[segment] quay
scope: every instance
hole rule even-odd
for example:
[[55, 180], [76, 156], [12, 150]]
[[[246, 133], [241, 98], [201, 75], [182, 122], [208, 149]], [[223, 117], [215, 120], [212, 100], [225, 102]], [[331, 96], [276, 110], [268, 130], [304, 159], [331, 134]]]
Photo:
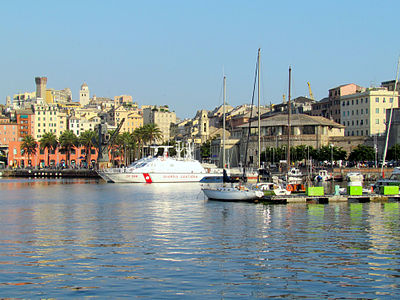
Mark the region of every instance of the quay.
[[335, 195], [313, 196], [308, 196], [304, 194], [298, 194], [296, 195], [281, 196], [275, 195], [271, 195], [265, 196], [261, 199], [256, 201], [268, 204], [278, 204], [301, 203], [312, 203], [325, 204], [339, 202], [354, 202], [358, 203], [377, 202], [381, 202], [400, 201], [400, 194], [394, 195], [366, 194], [364, 195]]
[[14, 169], [10, 170], [2, 170], [2, 177], [16, 177], [37, 178], [91, 178], [95, 179], [100, 177], [95, 170], [91, 169]]

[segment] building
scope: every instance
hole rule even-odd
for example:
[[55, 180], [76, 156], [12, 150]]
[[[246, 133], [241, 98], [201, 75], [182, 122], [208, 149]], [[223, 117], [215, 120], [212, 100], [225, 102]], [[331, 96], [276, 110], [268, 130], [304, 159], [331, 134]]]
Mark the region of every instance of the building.
[[175, 112], [171, 112], [167, 105], [158, 107], [156, 106], [142, 106], [143, 112], [143, 119], [144, 125], [149, 124], [156, 124], [162, 133], [162, 141], [166, 141], [170, 140], [171, 136], [170, 130], [171, 124], [175, 124], [177, 120]]
[[[307, 114], [311, 113], [312, 107], [312, 106], [315, 102], [315, 100], [305, 97], [296, 97], [298, 98], [291, 99], [292, 114], [296, 114], [298, 113], [303, 114]], [[273, 105], [271, 110], [271, 114], [274, 113], [281, 113], [285, 112], [287, 113], [288, 109], [287, 111], [288, 102], [284, 102], [284, 103]]]
[[[345, 126], [320, 116], [312, 116], [304, 114], [294, 114], [291, 118], [291, 147], [302, 145], [307, 145], [317, 149], [331, 144], [331, 138], [344, 137]], [[288, 114], [277, 114], [262, 119], [260, 123], [260, 135], [262, 148], [261, 151], [267, 147], [275, 148], [287, 145], [288, 121]], [[247, 162], [250, 163], [250, 167], [258, 167], [258, 122], [251, 122], [250, 135], [248, 139], [249, 124], [243, 124], [232, 131], [231, 139], [240, 139], [239, 148], [240, 158], [239, 162], [244, 163], [246, 145], [248, 140]]]
[[89, 104], [90, 98], [90, 92], [87, 84], [85, 83], [84, 82], [81, 86], [80, 92], [80, 96], [79, 101], [81, 106], [83, 107]]
[[33, 137], [37, 140], [40, 140], [44, 133], [49, 132], [53, 132], [57, 137], [64, 131], [68, 129], [67, 114], [63, 111], [56, 105], [35, 105], [34, 108], [34, 133]]
[[[128, 95], [121, 95], [119, 96], [115, 96], [114, 99], [114, 106], [117, 107], [121, 106], [122, 105], [126, 105], [128, 104], [132, 105], [133, 103], [132, 96]], [[136, 105], [137, 107], [137, 104]]]
[[[369, 88], [364, 91], [340, 97], [342, 115], [341, 118], [342, 125], [346, 126], [345, 135], [348, 136], [366, 136], [381, 135], [385, 133], [386, 129], [386, 110], [392, 108], [398, 108], [398, 102], [393, 100], [394, 91], [389, 91], [383, 87], [379, 88]], [[398, 98], [398, 92], [395, 92], [395, 98]]]
[[0, 123], [0, 146], [3, 150], [3, 148], [8, 146], [10, 142], [13, 142], [18, 141], [18, 124], [13, 122], [3, 122], [5, 123]]
[[36, 89], [36, 98], [39, 98], [43, 100], [44, 101], [46, 101], [46, 93], [47, 77], [35, 77]]
[[126, 132], [130, 132], [130, 133], [134, 132], [135, 129], [138, 128], [142, 127], [144, 123], [143, 120], [142, 111], [137, 108], [122, 105], [118, 107], [116, 107], [114, 113], [114, 117], [115, 119], [114, 124], [118, 124], [123, 120], [121, 119], [125, 119], [125, 120], [120, 130], [120, 133]]
[[313, 104], [312, 103], [312, 107], [311, 116], [321, 116], [332, 120], [337, 123], [341, 123], [341, 108], [340, 101], [341, 97], [352, 94], [361, 92], [366, 89], [364, 88], [352, 83], [353, 84], [347, 84], [336, 87], [329, 90], [329, 94], [328, 98], [325, 98]]
[[34, 114], [32, 110], [16, 110], [15, 113], [18, 126], [18, 140], [20, 141], [25, 137], [29, 135], [34, 136]]

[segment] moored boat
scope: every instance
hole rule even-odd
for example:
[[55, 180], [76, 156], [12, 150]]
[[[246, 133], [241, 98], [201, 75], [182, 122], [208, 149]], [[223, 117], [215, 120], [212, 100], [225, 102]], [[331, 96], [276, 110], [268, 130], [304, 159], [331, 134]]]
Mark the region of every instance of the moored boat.
[[250, 189], [244, 186], [240, 185], [234, 186], [204, 187], [202, 189], [203, 193], [207, 196], [207, 198], [211, 200], [230, 201], [248, 201], [260, 199], [264, 196], [264, 192], [260, 190]]
[[193, 159], [189, 156], [184, 158], [178, 157], [169, 157], [168, 150], [172, 146], [159, 146], [154, 149], [162, 148], [164, 149], [163, 156], [154, 156], [141, 159], [124, 168], [111, 168], [99, 170], [98, 173], [102, 178], [108, 182], [121, 183], [162, 183], [185, 182], [199, 182], [204, 179], [218, 178], [222, 178], [222, 173], [210, 169], [206, 170], [200, 163], [199, 161]]
[[317, 175], [314, 177], [314, 181], [320, 182], [323, 181], [327, 181], [332, 180], [332, 176], [329, 174], [327, 170], [319, 170]]

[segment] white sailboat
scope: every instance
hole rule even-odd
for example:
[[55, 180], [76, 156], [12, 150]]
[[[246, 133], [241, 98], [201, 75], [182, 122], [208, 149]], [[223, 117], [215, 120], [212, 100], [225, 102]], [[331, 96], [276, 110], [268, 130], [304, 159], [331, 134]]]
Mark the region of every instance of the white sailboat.
[[[248, 201], [260, 198], [264, 196], [264, 192], [260, 190], [256, 189], [250, 188], [245, 187], [240, 184], [234, 186], [232, 183], [230, 187], [225, 185], [217, 187], [212, 187], [208, 186], [202, 188], [203, 193], [207, 196], [208, 199], [216, 200], [233, 201]], [[224, 76], [223, 85], [224, 83], [224, 90], [223, 115], [223, 153], [222, 157], [223, 163], [223, 167], [225, 167], [225, 113], [226, 91], [226, 76]], [[258, 75], [258, 87], [259, 85], [259, 78], [260, 52], [260, 48], [258, 51], [257, 63]], [[260, 111], [259, 114], [259, 119], [260, 117]], [[257, 100], [260, 101], [260, 99]], [[260, 142], [259, 145], [260, 148]]]

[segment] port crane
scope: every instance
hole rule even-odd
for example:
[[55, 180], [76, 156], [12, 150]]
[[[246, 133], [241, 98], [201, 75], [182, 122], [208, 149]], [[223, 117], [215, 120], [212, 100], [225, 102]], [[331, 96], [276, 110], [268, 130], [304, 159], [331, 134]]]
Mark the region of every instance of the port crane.
[[311, 89], [311, 87], [310, 82], [307, 82], [307, 84], [308, 86], [310, 99], [315, 100], [313, 93]]

